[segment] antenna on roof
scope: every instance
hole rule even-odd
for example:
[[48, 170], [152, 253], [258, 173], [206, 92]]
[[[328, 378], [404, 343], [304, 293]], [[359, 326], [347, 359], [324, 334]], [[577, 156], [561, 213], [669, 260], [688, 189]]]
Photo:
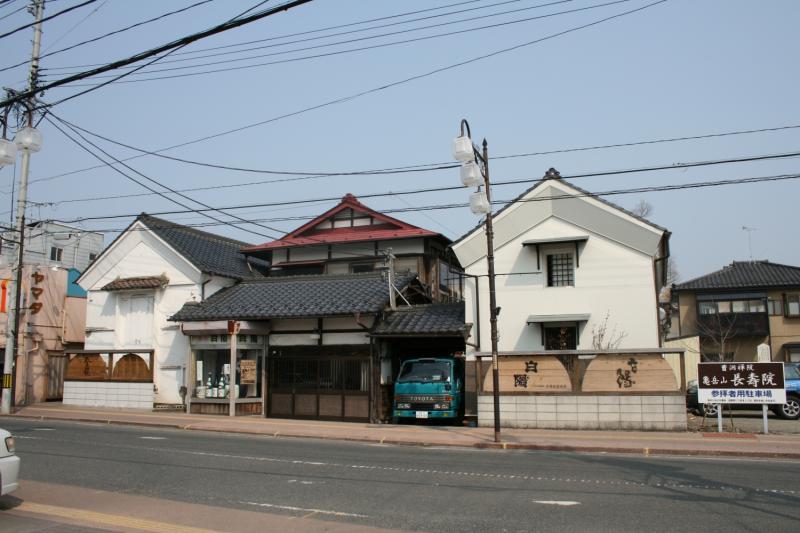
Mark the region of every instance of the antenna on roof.
[[748, 236], [748, 242], [749, 258], [752, 263], [754, 260], [752, 250], [752, 233], [758, 229], [754, 227], [742, 226], [742, 230], [747, 232]]

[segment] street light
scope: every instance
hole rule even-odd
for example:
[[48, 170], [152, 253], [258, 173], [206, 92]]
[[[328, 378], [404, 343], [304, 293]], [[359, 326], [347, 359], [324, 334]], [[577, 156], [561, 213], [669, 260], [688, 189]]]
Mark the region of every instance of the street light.
[[500, 442], [500, 417], [499, 386], [497, 308], [496, 302], [492, 214], [489, 169], [488, 142], [484, 139], [482, 145], [482, 152], [472, 143], [470, 128], [468, 123], [464, 118], [460, 126], [460, 136], [455, 139], [453, 145], [453, 155], [456, 160], [462, 163], [460, 174], [462, 183], [468, 187], [477, 187], [476, 191], [470, 195], [470, 209], [475, 214], [485, 214], [485, 229], [487, 244], [487, 252], [492, 358], [495, 442]]

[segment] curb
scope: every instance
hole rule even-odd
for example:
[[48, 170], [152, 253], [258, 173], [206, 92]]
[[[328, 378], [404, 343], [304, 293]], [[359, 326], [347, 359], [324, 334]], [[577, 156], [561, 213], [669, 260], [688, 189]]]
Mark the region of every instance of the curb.
[[206, 427], [199, 423], [191, 424], [162, 423], [79, 417], [69, 418], [40, 415], [31, 415], [14, 414], [0, 416], [0, 418], [17, 418], [44, 421], [76, 422], [141, 427], [178, 429], [188, 431], [203, 431], [221, 433], [256, 435], [275, 438], [298, 438], [393, 445], [397, 446], [438, 447], [445, 446], [457, 448], [471, 448], [491, 450], [516, 450], [582, 453], [600, 453], [651, 456], [729, 457], [738, 458], [779, 459], [800, 460], [800, 452], [770, 452], [723, 450], [680, 449], [638, 447], [618, 447], [587, 445], [583, 446], [552, 444], [534, 444], [503, 442], [499, 443], [492, 442], [462, 443], [434, 442], [366, 437], [326, 436], [296, 433], [265, 432], [247, 428], [232, 428]]

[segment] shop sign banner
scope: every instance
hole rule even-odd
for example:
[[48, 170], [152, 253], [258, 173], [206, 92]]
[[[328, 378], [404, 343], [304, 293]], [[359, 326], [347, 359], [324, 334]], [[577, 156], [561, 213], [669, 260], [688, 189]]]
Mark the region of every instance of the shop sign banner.
[[736, 363], [732, 362], [724, 363], [698, 363], [698, 403], [727, 404], [781, 404], [786, 402], [785, 384], [784, 380], [783, 363], [778, 362], [760, 363]]
[[256, 360], [246, 360], [244, 359], [240, 361], [240, 384], [256, 384]]

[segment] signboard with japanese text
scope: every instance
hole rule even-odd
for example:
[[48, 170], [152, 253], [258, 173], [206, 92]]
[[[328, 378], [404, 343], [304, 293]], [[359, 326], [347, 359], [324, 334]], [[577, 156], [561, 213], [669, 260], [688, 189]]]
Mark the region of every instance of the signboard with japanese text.
[[240, 384], [256, 384], [257, 361], [255, 360], [242, 359], [239, 363], [240, 365]]
[[703, 404], [707, 403], [718, 404], [780, 404], [786, 402], [786, 397], [784, 380], [783, 363], [777, 362], [762, 363], [752, 362], [743, 363], [733, 362], [698, 363], [698, 402]]

